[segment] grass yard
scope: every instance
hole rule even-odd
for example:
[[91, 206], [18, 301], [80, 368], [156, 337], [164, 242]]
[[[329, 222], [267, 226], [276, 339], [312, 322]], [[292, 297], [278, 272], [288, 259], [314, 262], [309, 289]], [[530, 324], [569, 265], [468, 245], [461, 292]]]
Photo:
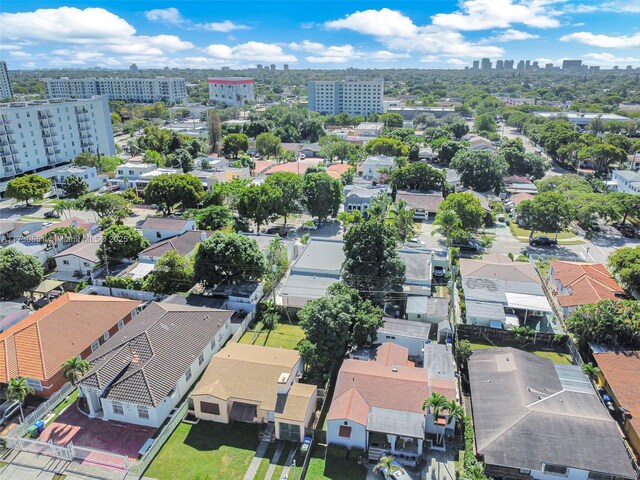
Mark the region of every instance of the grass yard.
[[72, 404], [77, 400], [79, 391], [80, 390], [76, 389], [68, 396], [68, 399], [65, 399], [52, 410], [53, 416], [47, 420], [45, 426], [47, 426], [56, 420], [56, 419], [65, 408]]
[[[543, 350], [535, 350], [528, 348], [524, 348], [521, 350], [529, 351], [540, 357], [546, 358], [550, 359], [553, 363], [560, 364], [573, 364], [571, 354], [564, 352], [551, 351]], [[515, 348], [520, 348], [516, 345], [508, 344], [500, 345], [498, 344], [494, 345], [482, 342], [471, 342], [471, 346], [472, 350], [477, 350], [511, 346]]]
[[[570, 231], [563, 231], [558, 234], [558, 243], [562, 245], [575, 245], [584, 243], [584, 241], [580, 239], [574, 239], [576, 236], [574, 232]], [[513, 235], [523, 242], [527, 242], [531, 232], [532, 231], [522, 228], [513, 222], [509, 226]], [[555, 238], [555, 233], [540, 232], [536, 231], [534, 236], [547, 236], [551, 238]]]
[[253, 424], [236, 423], [229, 425], [211, 422], [201, 421], [195, 425], [181, 423], [169, 438], [149, 467], [143, 475], [160, 480], [171, 480], [179, 478], [192, 479], [198, 478], [214, 480], [242, 479], [254, 455], [259, 443], [258, 435], [258, 426]]
[[355, 460], [337, 459], [333, 457], [328, 465], [325, 461], [325, 453], [326, 447], [318, 445], [310, 461], [306, 476], [306, 480], [365, 480], [367, 472], [365, 467], [357, 464]]
[[239, 343], [249, 344], [249, 343], [262, 346], [290, 349], [295, 349], [300, 340], [304, 339], [304, 332], [299, 326], [286, 323], [279, 323], [274, 329], [270, 330], [263, 329], [256, 337], [254, 330], [248, 330], [241, 338]]
[[546, 261], [539, 261], [535, 263], [540, 275], [540, 276], [543, 281], [547, 279], [549, 276], [550, 268], [550, 264]]

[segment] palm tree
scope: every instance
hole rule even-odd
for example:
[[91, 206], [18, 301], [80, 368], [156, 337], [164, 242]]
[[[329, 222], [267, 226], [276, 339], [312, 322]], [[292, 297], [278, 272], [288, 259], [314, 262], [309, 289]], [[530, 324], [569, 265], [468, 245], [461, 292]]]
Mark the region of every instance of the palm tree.
[[384, 220], [386, 218], [389, 205], [389, 201], [387, 197], [379, 196], [372, 200], [367, 210], [367, 214], [373, 219], [380, 221]]
[[454, 400], [449, 402], [447, 407], [448, 415], [448, 419], [450, 423], [454, 418], [456, 421], [456, 428], [460, 431], [462, 430], [462, 426], [464, 423], [466, 415], [465, 411], [462, 405]]
[[63, 200], [58, 200], [54, 206], [52, 210], [57, 213], [59, 213], [62, 217], [62, 214], [66, 213], [68, 219], [71, 215], [71, 210], [75, 205], [75, 201]]
[[19, 406], [21, 418], [22, 422], [24, 422], [24, 412], [23, 414], [22, 404], [28, 395], [33, 394], [34, 390], [27, 383], [26, 378], [22, 377], [15, 378], [10, 378], [7, 389], [6, 394], [7, 399], [10, 400], [19, 401]]
[[[422, 409], [423, 411], [429, 409], [434, 416], [434, 424], [438, 425], [437, 424], [440, 416], [440, 412], [447, 409], [449, 405], [449, 401], [446, 396], [442, 394], [437, 392], [433, 392], [430, 397], [423, 401]], [[444, 427], [442, 430], [444, 434]]]
[[461, 226], [461, 220], [457, 213], [454, 210], [448, 209], [447, 210], [439, 211], [434, 219], [434, 223], [438, 228], [431, 232], [433, 236], [437, 232], [445, 237], [447, 246], [449, 246], [451, 242], [451, 238], [453, 231]]
[[582, 366], [582, 372], [587, 375], [593, 380], [596, 381], [601, 371], [599, 367], [595, 366], [591, 363], [584, 363]]
[[81, 359], [78, 355], [62, 363], [62, 370], [64, 378], [70, 382], [73, 386], [77, 385], [78, 380], [88, 372], [90, 368], [90, 364], [85, 360]]
[[399, 241], [404, 242], [413, 237], [415, 228], [414, 219], [414, 210], [410, 208], [404, 200], [400, 199], [391, 209], [389, 213], [389, 217], [393, 222], [398, 233]]

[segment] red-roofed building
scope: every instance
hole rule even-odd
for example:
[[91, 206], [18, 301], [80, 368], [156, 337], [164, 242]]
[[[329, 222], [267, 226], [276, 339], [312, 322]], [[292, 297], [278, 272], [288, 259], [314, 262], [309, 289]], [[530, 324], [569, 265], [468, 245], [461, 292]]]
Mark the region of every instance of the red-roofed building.
[[63, 227], [74, 227], [79, 228], [83, 230], [87, 233], [91, 233], [94, 226], [94, 224], [90, 222], [86, 221], [74, 216], [64, 220], [55, 223], [32, 234], [32, 241], [39, 241], [49, 232], [56, 228]]
[[552, 288], [552, 292], [563, 311], [563, 315], [567, 317], [573, 310], [582, 305], [596, 303], [604, 299], [616, 300], [624, 291], [612, 277], [604, 265], [599, 264], [559, 261], [550, 261], [549, 280]]
[[352, 167], [348, 164], [332, 164], [327, 167], [326, 171], [331, 177], [336, 179], [340, 179], [342, 175], [348, 172]]
[[[424, 367], [415, 368], [408, 360], [408, 348], [392, 343], [384, 343], [378, 349], [373, 361], [349, 359], [344, 361], [338, 375], [330, 409], [327, 416], [327, 443], [368, 450], [370, 458], [376, 458], [383, 454], [402, 455], [414, 460], [423, 453], [424, 441], [434, 443], [435, 436], [454, 432], [455, 421], [444, 416], [436, 425], [433, 414], [422, 410], [423, 401], [436, 391], [455, 401], [457, 397], [453, 358], [449, 346], [426, 343], [424, 351]], [[444, 445], [431, 447], [444, 449]]]
[[253, 176], [257, 177], [262, 175], [267, 171], [274, 165], [274, 161], [264, 160], [256, 160], [255, 163], [255, 167], [253, 171]]

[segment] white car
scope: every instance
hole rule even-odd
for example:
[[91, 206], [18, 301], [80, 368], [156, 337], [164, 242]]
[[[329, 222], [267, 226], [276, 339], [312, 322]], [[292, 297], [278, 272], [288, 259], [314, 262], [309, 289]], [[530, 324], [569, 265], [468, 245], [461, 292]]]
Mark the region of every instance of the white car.
[[415, 245], [425, 245], [425, 241], [424, 243], [418, 236], [416, 236], [412, 238], [408, 240], [407, 239], [407, 243]]
[[305, 230], [317, 230], [318, 227], [316, 223], [311, 221], [307, 221], [309, 222], [305, 222], [302, 227]]
[[299, 155], [299, 159], [302, 160], [306, 158], [306, 155], [304, 153], [300, 153]]

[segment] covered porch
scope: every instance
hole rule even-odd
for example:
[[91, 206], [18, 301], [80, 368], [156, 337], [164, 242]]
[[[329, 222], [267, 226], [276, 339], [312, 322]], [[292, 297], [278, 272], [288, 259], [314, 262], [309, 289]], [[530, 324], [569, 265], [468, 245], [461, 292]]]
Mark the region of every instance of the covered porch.
[[423, 454], [425, 431], [425, 417], [421, 414], [391, 410], [375, 407], [371, 407], [367, 428], [368, 436], [368, 444], [369, 452], [373, 451], [382, 455], [391, 455], [400, 462], [409, 465], [416, 465]]

